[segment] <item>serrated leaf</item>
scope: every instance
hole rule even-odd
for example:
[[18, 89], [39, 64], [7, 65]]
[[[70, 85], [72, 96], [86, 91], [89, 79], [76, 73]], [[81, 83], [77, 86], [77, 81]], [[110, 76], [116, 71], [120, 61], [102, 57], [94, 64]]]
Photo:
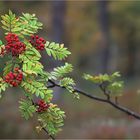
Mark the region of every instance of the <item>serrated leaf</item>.
[[57, 107], [57, 105], [50, 104], [50, 105], [49, 109], [45, 112], [38, 115], [38, 119], [40, 124], [38, 127], [40, 128], [44, 128], [47, 129], [47, 130], [50, 136], [51, 135], [56, 135], [60, 130], [61, 132], [61, 128], [64, 124], [65, 112], [60, 110], [61, 109]]
[[56, 59], [61, 60], [66, 58], [69, 54], [72, 54], [66, 49], [68, 48], [64, 48], [64, 44], [59, 44], [54, 42], [50, 43], [47, 41], [45, 45], [45, 47], [46, 51], [49, 56], [53, 56], [55, 60]]
[[53, 95], [52, 96], [52, 92], [49, 88], [48, 90], [47, 88], [43, 83], [33, 80], [31, 81], [22, 81], [21, 85], [25, 90], [26, 91], [32, 94], [34, 94], [38, 97], [39, 96], [47, 102], [51, 102], [49, 101], [51, 100]]
[[67, 63], [64, 64], [66, 65], [54, 68], [54, 70], [49, 74], [52, 75], [55, 80], [59, 78], [61, 78], [65, 76], [67, 74], [71, 72], [72, 72], [73, 68], [73, 66], [71, 64]]
[[34, 115], [32, 114], [36, 112], [36, 108], [33, 104], [32, 106], [32, 101], [28, 100], [21, 99], [23, 100], [19, 101], [19, 105], [20, 103], [19, 108], [19, 109], [21, 113], [22, 117], [23, 117], [27, 120], [31, 117]]

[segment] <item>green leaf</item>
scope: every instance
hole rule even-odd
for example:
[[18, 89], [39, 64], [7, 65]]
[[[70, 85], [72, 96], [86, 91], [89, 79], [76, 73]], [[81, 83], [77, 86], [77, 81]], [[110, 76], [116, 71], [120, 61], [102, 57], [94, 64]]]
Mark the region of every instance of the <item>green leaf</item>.
[[57, 105], [50, 104], [50, 105], [49, 109], [45, 112], [44, 113], [38, 114], [38, 120], [40, 125], [37, 127], [41, 129], [42, 128], [44, 128], [48, 131], [49, 135], [56, 135], [60, 130], [61, 132], [61, 128], [64, 124], [65, 112], [60, 110], [61, 109], [57, 107]]
[[34, 74], [37, 75], [41, 73], [42, 73], [44, 67], [43, 66], [39, 61], [41, 57], [40, 53], [34, 48], [30, 48], [33, 47], [29, 45], [31, 44], [28, 44], [28, 48], [23, 54], [19, 55], [19, 59], [22, 61], [23, 61], [22, 69], [24, 73], [25, 71], [25, 73], [30, 75]]
[[40, 62], [36, 61], [36, 62], [29, 61], [28, 63], [23, 63], [23, 69], [22, 67], [23, 71], [24, 73], [25, 71], [25, 73], [30, 75], [35, 74], [36, 75], [40, 74], [43, 70], [43, 66]]
[[110, 91], [110, 95], [113, 96], [117, 97], [115, 96], [121, 96], [122, 94], [124, 83], [123, 81], [116, 81], [108, 85], [107, 89]]
[[69, 85], [74, 86], [75, 86], [75, 83], [73, 79], [68, 77], [66, 77], [61, 80], [60, 81], [60, 85], [66, 87]]
[[6, 30], [7, 32], [5, 33], [11, 32], [16, 33], [18, 33], [13, 30], [17, 29], [15, 30], [20, 30], [19, 23], [19, 19], [17, 18], [16, 17], [14, 13], [12, 13], [9, 9], [9, 13], [4, 15], [5, 16], [1, 16], [2, 20], [1, 19], [2, 24], [2, 28]]
[[88, 80], [94, 83], [99, 84], [103, 83], [104, 82], [110, 82], [111, 80], [111, 76], [110, 76], [107, 74], [101, 74], [93, 76], [88, 74], [84, 74], [83, 78], [86, 80]]
[[64, 64], [66, 65], [58, 67], [54, 68], [55, 69], [51, 72], [52, 78], [53, 79], [55, 79], [56, 81], [56, 79], [64, 77], [65, 75], [71, 72], [72, 72], [73, 68], [73, 66], [71, 64], [67, 63]]
[[34, 61], [39, 61], [41, 57], [40, 53], [34, 48], [28, 48], [24, 53], [19, 55], [19, 59], [23, 61], [24, 63], [28, 63], [29, 61], [36, 62]]
[[39, 29], [42, 29], [42, 23], [38, 21], [38, 20], [35, 15], [36, 14], [23, 13], [22, 16], [19, 17], [19, 22], [21, 29], [21, 31], [20, 31], [22, 35], [26, 35], [29, 36], [38, 32]]
[[79, 99], [79, 94], [76, 92], [74, 90], [75, 83], [73, 79], [69, 77], [63, 77], [65, 78], [61, 79], [59, 83], [61, 87], [65, 87], [69, 92], [73, 94], [75, 98]]
[[49, 56], [53, 56], [54, 60], [55, 59], [61, 60], [64, 59], [70, 54], [72, 54], [66, 49], [68, 48], [64, 48], [64, 44], [60, 44], [52, 42], [53, 43], [46, 42], [45, 47], [46, 51]]
[[41, 81], [46, 83], [49, 79], [51, 75], [49, 75], [51, 74], [46, 71], [42, 71], [39, 76], [39, 80], [38, 78], [37, 81]]
[[39, 96], [47, 102], [47, 103], [51, 101], [49, 100], [51, 100], [53, 95], [52, 94], [52, 90], [48, 89], [47, 88], [43, 83], [36, 81], [32, 79], [33, 80], [22, 81], [21, 86], [22, 87], [24, 88], [26, 92], [28, 92], [32, 94], [34, 94], [38, 97]]
[[8, 84], [5, 82], [4, 81], [0, 76], [0, 94], [8, 88]]
[[122, 95], [123, 85], [123, 81], [118, 81], [118, 78], [121, 77], [120, 73], [118, 72], [114, 72], [114, 73], [109, 75], [107, 74], [101, 74], [93, 76], [88, 74], [84, 74], [83, 78], [92, 82], [101, 85], [99, 84], [104, 84], [104, 85], [106, 89], [109, 93], [109, 95], [114, 96], [120, 96]]
[[115, 72], [111, 75], [111, 79], [112, 81], [120, 77], [121, 77], [121, 76], [120, 72]]
[[13, 65], [14, 65], [12, 61], [13, 60], [11, 60], [7, 62], [6, 65], [3, 70], [3, 76], [7, 75], [11, 70], [12, 72]]
[[22, 117], [23, 117], [27, 120], [31, 117], [34, 115], [32, 114], [36, 112], [36, 108], [33, 104], [32, 106], [32, 101], [28, 100], [21, 99], [23, 100], [19, 101], [19, 105], [20, 103], [19, 108], [19, 109], [21, 113]]
[[9, 14], [5, 14], [5, 15], [0, 17], [2, 17], [2, 28], [6, 30], [7, 32], [5, 33], [11, 32], [16, 33], [20, 37], [24, 38], [25, 34], [27, 36], [29, 36], [38, 32], [39, 29], [42, 29], [42, 23], [38, 21], [38, 20], [35, 16], [35, 14], [23, 13], [22, 16], [18, 17], [14, 16], [16, 15], [10, 11], [9, 10]]
[[3, 43], [0, 39], [0, 46], [4, 45], [3, 44]]

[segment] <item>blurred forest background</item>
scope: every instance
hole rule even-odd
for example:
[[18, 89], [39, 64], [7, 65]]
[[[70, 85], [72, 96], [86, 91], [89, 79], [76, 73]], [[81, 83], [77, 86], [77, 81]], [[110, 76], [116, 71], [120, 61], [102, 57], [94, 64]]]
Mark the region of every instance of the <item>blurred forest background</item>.
[[[111, 73], [115, 71], [120, 71], [125, 82], [124, 96], [119, 98], [119, 102], [125, 106], [135, 111], [140, 113], [140, 95], [136, 94], [140, 87], [140, 9], [140, 1], [108, 1], [110, 0], [102, 1], [84, 1], [0, 1], [0, 15], [7, 13], [9, 9], [10, 9], [18, 15], [22, 12], [27, 13], [35, 13], [41, 22], [44, 24], [43, 29], [39, 33], [39, 35], [44, 37], [46, 40], [53, 41], [60, 43], [64, 43], [66, 47], [68, 47], [72, 54], [67, 60], [74, 65], [74, 71], [72, 75], [76, 81], [78, 87], [92, 94], [96, 94], [100, 96], [100, 91], [90, 83], [85, 81], [81, 78], [83, 73], [97, 74], [100, 73]], [[56, 89], [56, 94], [54, 102], [59, 104], [62, 109], [66, 111], [67, 117], [65, 121], [65, 125], [62, 132], [60, 132], [57, 138], [84, 138], [129, 138], [140, 138], [140, 122], [116, 110], [108, 105], [91, 100], [81, 96], [81, 100], [77, 100], [63, 91]], [[46, 134], [43, 132], [39, 134], [36, 133], [34, 128], [36, 124], [36, 120], [34, 119], [27, 121], [21, 118], [18, 109], [18, 99], [21, 98], [21, 92], [17, 89], [9, 89], [0, 103], [0, 138], [46, 138]], [[45, 66], [46, 70], [50, 70], [55, 66], [63, 64], [63, 62], [54, 61], [43, 53], [43, 57], [42, 62]], [[4, 65], [4, 61], [0, 59], [0, 73]], [[5, 37], [4, 36], [2, 29], [0, 29], [1, 38]]]

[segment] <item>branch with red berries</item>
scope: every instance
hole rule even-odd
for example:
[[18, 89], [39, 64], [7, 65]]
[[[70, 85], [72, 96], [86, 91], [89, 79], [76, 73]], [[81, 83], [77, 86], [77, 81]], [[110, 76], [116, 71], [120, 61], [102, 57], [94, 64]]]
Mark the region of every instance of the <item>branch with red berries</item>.
[[10, 87], [16, 88], [20, 88], [24, 93], [24, 98], [19, 101], [19, 111], [21, 112], [21, 116], [27, 120], [34, 116], [35, 112], [37, 114], [37, 118], [38, 124], [36, 127], [37, 132], [45, 131], [52, 140], [62, 128], [64, 124], [65, 112], [60, 109], [57, 105], [52, 103], [53, 95], [54, 94], [53, 87], [59, 87], [64, 88], [75, 97], [79, 99], [79, 93], [85, 96], [98, 101], [107, 103], [111, 105], [117, 109], [130, 115], [135, 118], [140, 119], [140, 115], [119, 105], [117, 100], [117, 102], [113, 102], [110, 97], [117, 99], [122, 95], [123, 82], [118, 80], [121, 75], [117, 72], [110, 75], [106, 74], [102, 75], [103, 74], [93, 76], [88, 74], [84, 74], [85, 79], [98, 85], [101, 89], [106, 98], [97, 97], [93, 95], [88, 94], [75, 88], [76, 85], [74, 80], [68, 75], [73, 71], [73, 67], [70, 63], [65, 62], [63, 66], [59, 66], [55, 68], [51, 71], [45, 71], [44, 67], [40, 61], [41, 57], [41, 51], [45, 51], [48, 56], [52, 57], [56, 60], [63, 60], [68, 57], [71, 53], [64, 46], [64, 44], [60, 44], [53, 42], [46, 41], [45, 39], [37, 35], [38, 30], [42, 28], [42, 23], [40, 23], [34, 14], [24, 13], [18, 17], [13, 13], [10, 10], [9, 13], [5, 15], [2, 15], [2, 27], [4, 30], [5, 40], [0, 40], [0, 59], [6, 58], [6, 64], [2, 68], [3, 70], [0, 76], [0, 95], [1, 99], [5, 90]]
[[44, 66], [40, 63], [41, 55], [41, 51], [46, 51], [47, 56], [51, 56], [55, 59], [61, 60], [66, 58], [70, 53], [62, 44], [54, 43], [55, 42], [50, 43], [43, 38], [38, 36], [37, 33], [39, 29], [42, 29], [42, 23], [38, 21], [38, 20], [34, 14], [23, 13], [22, 15], [18, 17], [13, 13], [10, 10], [9, 13], [1, 16], [3, 21], [1, 21], [5, 36], [5, 40], [0, 40], [0, 59], [6, 59], [6, 63], [3, 67], [2, 75], [0, 75], [0, 95], [2, 99], [3, 92], [9, 87], [20, 88], [24, 93], [25, 97], [19, 101], [19, 110], [22, 116], [27, 120], [34, 116], [35, 113], [37, 113], [38, 125], [36, 128], [37, 132], [43, 130], [53, 139], [56, 134], [60, 131], [64, 123], [65, 112], [60, 109], [57, 105], [52, 103], [53, 94], [53, 90], [47, 88], [46, 83], [48, 80], [50, 78], [58, 80], [61, 78], [61, 80], [66, 80], [66, 74], [72, 71], [72, 67], [71, 64], [65, 63], [66, 65], [55, 68], [53, 71], [49, 72], [44, 71]]

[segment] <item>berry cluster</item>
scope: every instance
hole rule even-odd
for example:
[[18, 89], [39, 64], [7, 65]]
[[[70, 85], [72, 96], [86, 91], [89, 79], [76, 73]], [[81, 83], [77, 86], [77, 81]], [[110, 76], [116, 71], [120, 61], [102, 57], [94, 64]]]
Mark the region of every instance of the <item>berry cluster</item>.
[[45, 42], [44, 38], [40, 37], [37, 35], [32, 35], [30, 40], [29, 41], [32, 45], [33, 46], [38, 50], [40, 50], [40, 51], [44, 49], [46, 41]]
[[7, 53], [11, 52], [12, 54], [12, 56], [17, 56], [25, 51], [26, 47], [25, 44], [20, 41], [18, 36], [16, 34], [10, 33], [5, 37], [5, 38], [7, 42], [6, 46], [5, 47]]
[[39, 113], [47, 110], [50, 106], [50, 105], [45, 103], [43, 100], [39, 100], [37, 103], [38, 109], [37, 107], [37, 112], [39, 112]]
[[14, 67], [14, 72], [10, 72], [4, 77], [4, 81], [8, 83], [14, 87], [18, 86], [21, 82], [23, 78], [23, 74], [21, 70], [17, 67], [15, 69]]

